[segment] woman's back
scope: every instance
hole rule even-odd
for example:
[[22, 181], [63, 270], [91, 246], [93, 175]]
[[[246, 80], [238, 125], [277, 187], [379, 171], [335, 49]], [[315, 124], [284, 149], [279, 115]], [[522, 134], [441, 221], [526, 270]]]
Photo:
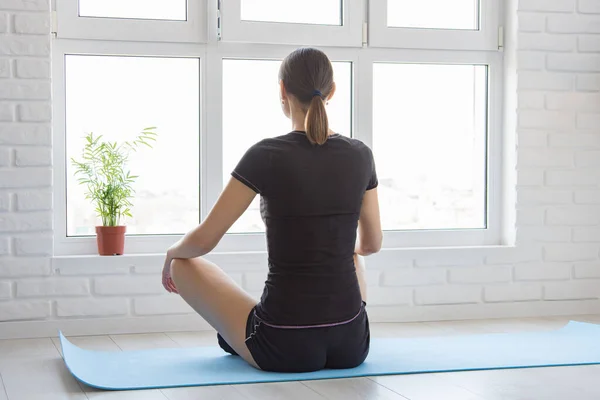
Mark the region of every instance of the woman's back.
[[[294, 51], [282, 62], [279, 73], [280, 100], [283, 114], [291, 120], [293, 131], [286, 135], [261, 141], [249, 149], [232, 173], [232, 177], [205, 220], [168, 251], [163, 272], [163, 284], [168, 291], [178, 293], [219, 332], [219, 343], [227, 353], [240, 355], [250, 364], [264, 370], [286, 372], [305, 372], [328, 368], [352, 368], [361, 364], [369, 353], [370, 335], [366, 304], [363, 256], [379, 251], [382, 239], [377, 192], [377, 178], [371, 150], [360, 141], [330, 133], [326, 107], [336, 90], [331, 62], [321, 50], [307, 48]], [[201, 258], [215, 247], [228, 230], [250, 205], [258, 192], [261, 196], [261, 213], [266, 226], [269, 257], [269, 275], [259, 304], [217, 266]]]
[[324, 145], [311, 144], [304, 132], [295, 131], [288, 134], [259, 142], [248, 151], [235, 169], [232, 175], [252, 188], [261, 195], [261, 212], [266, 228], [269, 257], [269, 274], [261, 301], [257, 308], [257, 315], [272, 325], [297, 326], [336, 323], [353, 318], [360, 309], [362, 302], [353, 259], [355, 250], [357, 226], [364, 193], [378, 185], [371, 150], [360, 141], [335, 134], [329, 136]]

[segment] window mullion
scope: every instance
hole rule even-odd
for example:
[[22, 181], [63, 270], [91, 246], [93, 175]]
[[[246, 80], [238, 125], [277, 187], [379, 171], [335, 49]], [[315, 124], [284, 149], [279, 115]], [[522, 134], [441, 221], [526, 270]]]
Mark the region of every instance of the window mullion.
[[354, 124], [353, 136], [371, 147], [373, 142], [372, 138], [373, 116], [373, 75], [372, 60], [367, 51], [363, 50], [359, 52], [358, 61], [354, 63], [353, 77], [354, 81], [353, 89], [354, 93], [353, 110], [355, 125]]
[[[504, 93], [502, 89], [504, 79], [502, 65], [502, 56], [496, 52], [488, 64], [488, 116], [487, 155], [488, 159], [487, 164], [488, 169], [487, 184], [487, 208], [488, 226], [486, 231], [487, 237], [487, 242], [512, 244], [512, 240], [504, 234], [503, 230], [510, 232], [512, 226], [508, 221], [513, 217], [509, 215], [503, 215], [503, 205], [515, 204], [511, 197], [515, 193], [509, 188], [503, 188], [503, 179], [511, 183], [510, 169], [503, 169], [503, 163], [508, 159], [503, 159], [503, 148], [509, 149], [510, 137], [503, 135], [504, 122], [501, 117], [504, 98]], [[507, 152], [506, 157], [511, 157], [511, 153]], [[502, 139], [507, 140], [504, 144]], [[504, 172], [507, 176], [503, 177]]]
[[222, 88], [223, 69], [222, 56], [216, 45], [208, 45], [206, 54], [203, 75], [204, 79], [203, 104], [201, 114], [205, 122], [203, 135], [202, 164], [203, 189], [201, 187], [203, 203], [201, 207], [202, 211], [202, 218], [206, 217], [215, 203], [223, 188], [223, 151], [222, 118], [223, 113]]

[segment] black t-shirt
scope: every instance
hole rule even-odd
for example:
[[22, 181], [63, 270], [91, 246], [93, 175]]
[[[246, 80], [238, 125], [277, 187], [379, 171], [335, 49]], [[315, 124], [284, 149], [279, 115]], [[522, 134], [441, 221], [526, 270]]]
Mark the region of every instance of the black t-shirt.
[[269, 263], [269, 273], [257, 312], [259, 317], [272, 324], [299, 326], [340, 322], [354, 317], [360, 309], [362, 302], [353, 259], [355, 249], [358, 220], [365, 191], [375, 188], [378, 184], [372, 152], [362, 141], [334, 134], [322, 145], [311, 145], [304, 132], [295, 131], [285, 135], [263, 140], [249, 148], [231, 175], [261, 195], [261, 214], [266, 227]]

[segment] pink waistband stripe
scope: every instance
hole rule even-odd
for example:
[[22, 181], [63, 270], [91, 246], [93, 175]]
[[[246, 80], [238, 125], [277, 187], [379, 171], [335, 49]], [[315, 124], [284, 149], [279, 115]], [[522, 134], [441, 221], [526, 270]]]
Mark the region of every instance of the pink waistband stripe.
[[256, 310], [254, 313], [255, 318], [265, 325], [270, 327], [282, 329], [299, 329], [318, 328], [322, 328], [333, 327], [350, 323], [351, 322], [358, 318], [363, 311], [363, 307], [362, 306], [358, 313], [352, 318], [348, 320], [340, 322], [327, 324], [313, 325], [298, 326], [280, 325], [271, 324], [266, 322], [256, 315]]

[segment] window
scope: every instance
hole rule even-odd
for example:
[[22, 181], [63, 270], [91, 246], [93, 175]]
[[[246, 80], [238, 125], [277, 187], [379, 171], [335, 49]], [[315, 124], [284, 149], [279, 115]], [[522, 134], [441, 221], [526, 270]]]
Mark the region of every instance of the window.
[[324, 25], [342, 25], [342, 2], [339, 0], [316, 0], [288, 1], [284, 2], [279, 0], [241, 0], [241, 13], [240, 18], [245, 21], [273, 22]]
[[174, 20], [186, 21], [186, 14], [187, 4], [185, 0], [154, 0], [150, 1], [144, 0], [79, 0], [79, 16], [86, 17], [120, 18], [135, 19]]
[[[157, 144], [133, 155], [128, 168], [138, 175], [132, 218], [128, 219], [127, 253], [161, 252], [206, 217], [244, 152], [258, 140], [288, 133], [292, 127], [281, 111], [277, 75], [281, 59], [299, 46], [320, 47], [333, 61], [337, 92], [327, 106], [332, 130], [361, 140], [373, 148], [380, 183], [379, 192], [386, 247], [440, 246], [497, 244], [499, 236], [499, 117], [501, 110], [502, 54], [498, 49], [499, 16], [497, 0], [458, 0], [451, 2], [436, 0], [411, 1], [405, 0], [292, 0], [284, 2], [272, 0], [122, 0], [56, 0], [57, 34], [53, 44], [53, 106], [55, 174], [55, 203], [55, 254], [95, 254], [94, 231], [96, 217], [74, 177], [70, 159], [80, 154], [83, 136], [90, 131], [112, 140], [126, 140], [148, 126], [157, 126]], [[258, 197], [218, 246], [217, 251], [258, 251], [266, 249]]]
[[380, 185], [379, 194], [383, 228], [389, 230], [480, 229], [486, 228], [486, 199], [487, 75], [485, 66], [426, 64], [375, 63], [374, 68], [373, 123], [373, 143]]
[[146, 42], [195, 43], [207, 42], [207, 12], [208, 0], [56, 0], [57, 22], [57, 36], [61, 38]]
[[362, 43], [362, 20], [364, 5], [361, 0], [220, 0], [221, 28], [220, 33], [224, 41], [232, 42], [282, 44], [303, 46], [309, 44], [314, 46], [327, 45], [360, 47]]
[[[199, 219], [199, 79], [199, 59], [187, 58], [127, 57], [68, 55], [65, 60], [66, 92], [66, 160], [80, 159], [85, 135], [91, 132], [107, 141], [116, 142], [131, 140], [146, 127], [157, 127], [157, 140], [152, 149], [143, 149], [132, 154], [128, 166], [133, 175], [139, 175], [134, 187], [136, 193], [133, 201], [135, 212], [133, 217], [127, 221], [129, 234], [182, 234], [194, 227]], [[67, 166], [67, 236], [94, 235], [94, 227], [98, 224], [94, 209], [84, 197], [84, 188], [78, 184], [71, 162]]]
[[417, 1], [403, 0], [369, 1], [369, 43], [373, 46], [391, 48], [433, 49], [466, 50], [483, 50], [498, 51], [499, 23], [499, 0], [421, 0]]
[[387, 26], [392, 27], [417, 28], [477, 30], [479, 27], [479, 0], [455, 0], [451, 1], [443, 0], [422, 0], [418, 1], [404, 0], [388, 0], [388, 7]]

